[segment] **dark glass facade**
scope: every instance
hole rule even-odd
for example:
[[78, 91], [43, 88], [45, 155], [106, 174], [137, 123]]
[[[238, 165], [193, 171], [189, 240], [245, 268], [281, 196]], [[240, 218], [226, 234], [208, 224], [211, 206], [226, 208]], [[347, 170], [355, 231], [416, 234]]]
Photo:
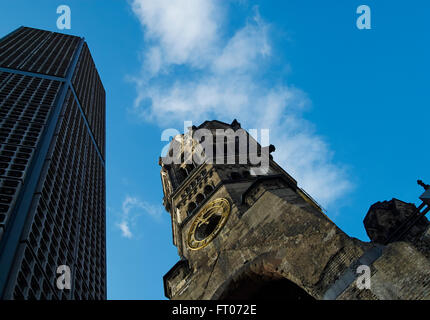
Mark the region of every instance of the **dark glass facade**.
[[[21, 27], [0, 40], [0, 298], [5, 299], [106, 299], [105, 198], [105, 91], [87, 45], [83, 38], [35, 29]], [[57, 273], [58, 266], [68, 266], [71, 271], [71, 289], [59, 289], [56, 282], [62, 273]]]

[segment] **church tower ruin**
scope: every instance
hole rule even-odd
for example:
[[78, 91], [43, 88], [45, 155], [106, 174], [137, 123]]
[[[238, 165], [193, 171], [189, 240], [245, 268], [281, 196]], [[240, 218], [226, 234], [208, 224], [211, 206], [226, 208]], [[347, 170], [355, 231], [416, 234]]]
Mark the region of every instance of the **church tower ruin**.
[[[264, 148], [258, 144], [255, 151], [258, 156], [268, 155], [267, 167], [263, 170], [248, 161], [237, 161], [242, 152], [250, 153], [250, 142], [255, 141], [235, 120], [230, 124], [214, 120], [205, 122], [198, 127], [190, 127], [191, 143], [184, 143], [186, 135], [179, 135], [171, 141], [168, 155], [160, 159], [161, 175], [164, 195], [163, 204], [171, 216], [173, 243], [177, 248], [180, 259], [163, 278], [166, 297], [173, 299], [292, 299], [297, 300], [318, 299], [430, 299], [430, 231], [427, 220], [424, 215], [429, 208], [429, 194], [422, 197], [423, 205], [419, 208], [395, 199], [390, 202], [374, 204], [366, 217], [365, 223], [371, 242], [364, 242], [348, 236], [329, 219], [319, 205], [303, 190], [298, 186], [296, 181], [273, 160], [270, 154], [275, 149], [272, 145]], [[216, 136], [213, 142], [213, 158], [228, 160], [221, 164], [217, 161], [194, 161], [207, 155], [207, 148], [203, 151], [196, 147], [205, 140], [200, 135], [194, 133], [202, 132]], [[405, 221], [420, 216], [415, 222], [403, 232], [397, 232], [397, 238], [384, 237], [385, 233], [393, 234], [391, 228], [405, 225]], [[221, 141], [216, 134], [216, 130], [223, 130], [230, 133]], [[239, 143], [243, 137], [239, 133], [247, 137], [247, 148], [241, 149]], [[234, 150], [233, 158], [227, 151]]]

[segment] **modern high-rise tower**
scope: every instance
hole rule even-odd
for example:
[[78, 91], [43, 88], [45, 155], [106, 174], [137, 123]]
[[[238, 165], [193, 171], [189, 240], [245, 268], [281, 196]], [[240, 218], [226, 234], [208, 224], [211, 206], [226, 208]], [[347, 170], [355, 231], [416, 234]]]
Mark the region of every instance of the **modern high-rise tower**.
[[0, 40], [0, 298], [5, 299], [106, 299], [105, 205], [105, 91], [87, 45], [83, 38], [25, 27], [21, 27]]

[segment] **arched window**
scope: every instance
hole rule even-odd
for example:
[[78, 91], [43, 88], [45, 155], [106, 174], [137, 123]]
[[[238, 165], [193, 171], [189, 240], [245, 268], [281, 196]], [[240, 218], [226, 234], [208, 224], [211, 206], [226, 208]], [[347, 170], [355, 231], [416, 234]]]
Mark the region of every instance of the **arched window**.
[[268, 300], [273, 301], [273, 300], [296, 301], [313, 301], [316, 299], [308, 294], [304, 289], [288, 279], [284, 278], [269, 277], [251, 273], [243, 275], [236, 281], [232, 281], [227, 287], [218, 299], [221, 300]]
[[203, 201], [205, 197], [204, 196], [203, 194], [199, 193], [196, 197], [196, 203], [199, 204]]
[[194, 210], [195, 210], [197, 206], [196, 203], [192, 202], [188, 205], [187, 215], [191, 215]]
[[210, 185], [206, 185], [204, 189], [204, 193], [206, 197], [207, 196], [212, 192], [214, 188]]

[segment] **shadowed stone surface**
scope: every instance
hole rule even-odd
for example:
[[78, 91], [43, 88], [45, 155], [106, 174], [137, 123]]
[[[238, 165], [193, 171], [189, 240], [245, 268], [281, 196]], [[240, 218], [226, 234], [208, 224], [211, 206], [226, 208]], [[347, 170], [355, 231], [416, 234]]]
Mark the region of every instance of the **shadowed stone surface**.
[[[373, 242], [380, 243], [384, 243], [388, 240], [390, 235], [395, 231], [413, 215], [417, 208], [414, 204], [401, 201], [397, 199], [393, 199], [389, 201], [377, 202], [371, 206], [364, 220], [364, 226], [369, 237]], [[429, 225], [429, 223], [426, 217], [422, 217], [407, 234], [406, 239], [412, 240], [424, 233]]]

